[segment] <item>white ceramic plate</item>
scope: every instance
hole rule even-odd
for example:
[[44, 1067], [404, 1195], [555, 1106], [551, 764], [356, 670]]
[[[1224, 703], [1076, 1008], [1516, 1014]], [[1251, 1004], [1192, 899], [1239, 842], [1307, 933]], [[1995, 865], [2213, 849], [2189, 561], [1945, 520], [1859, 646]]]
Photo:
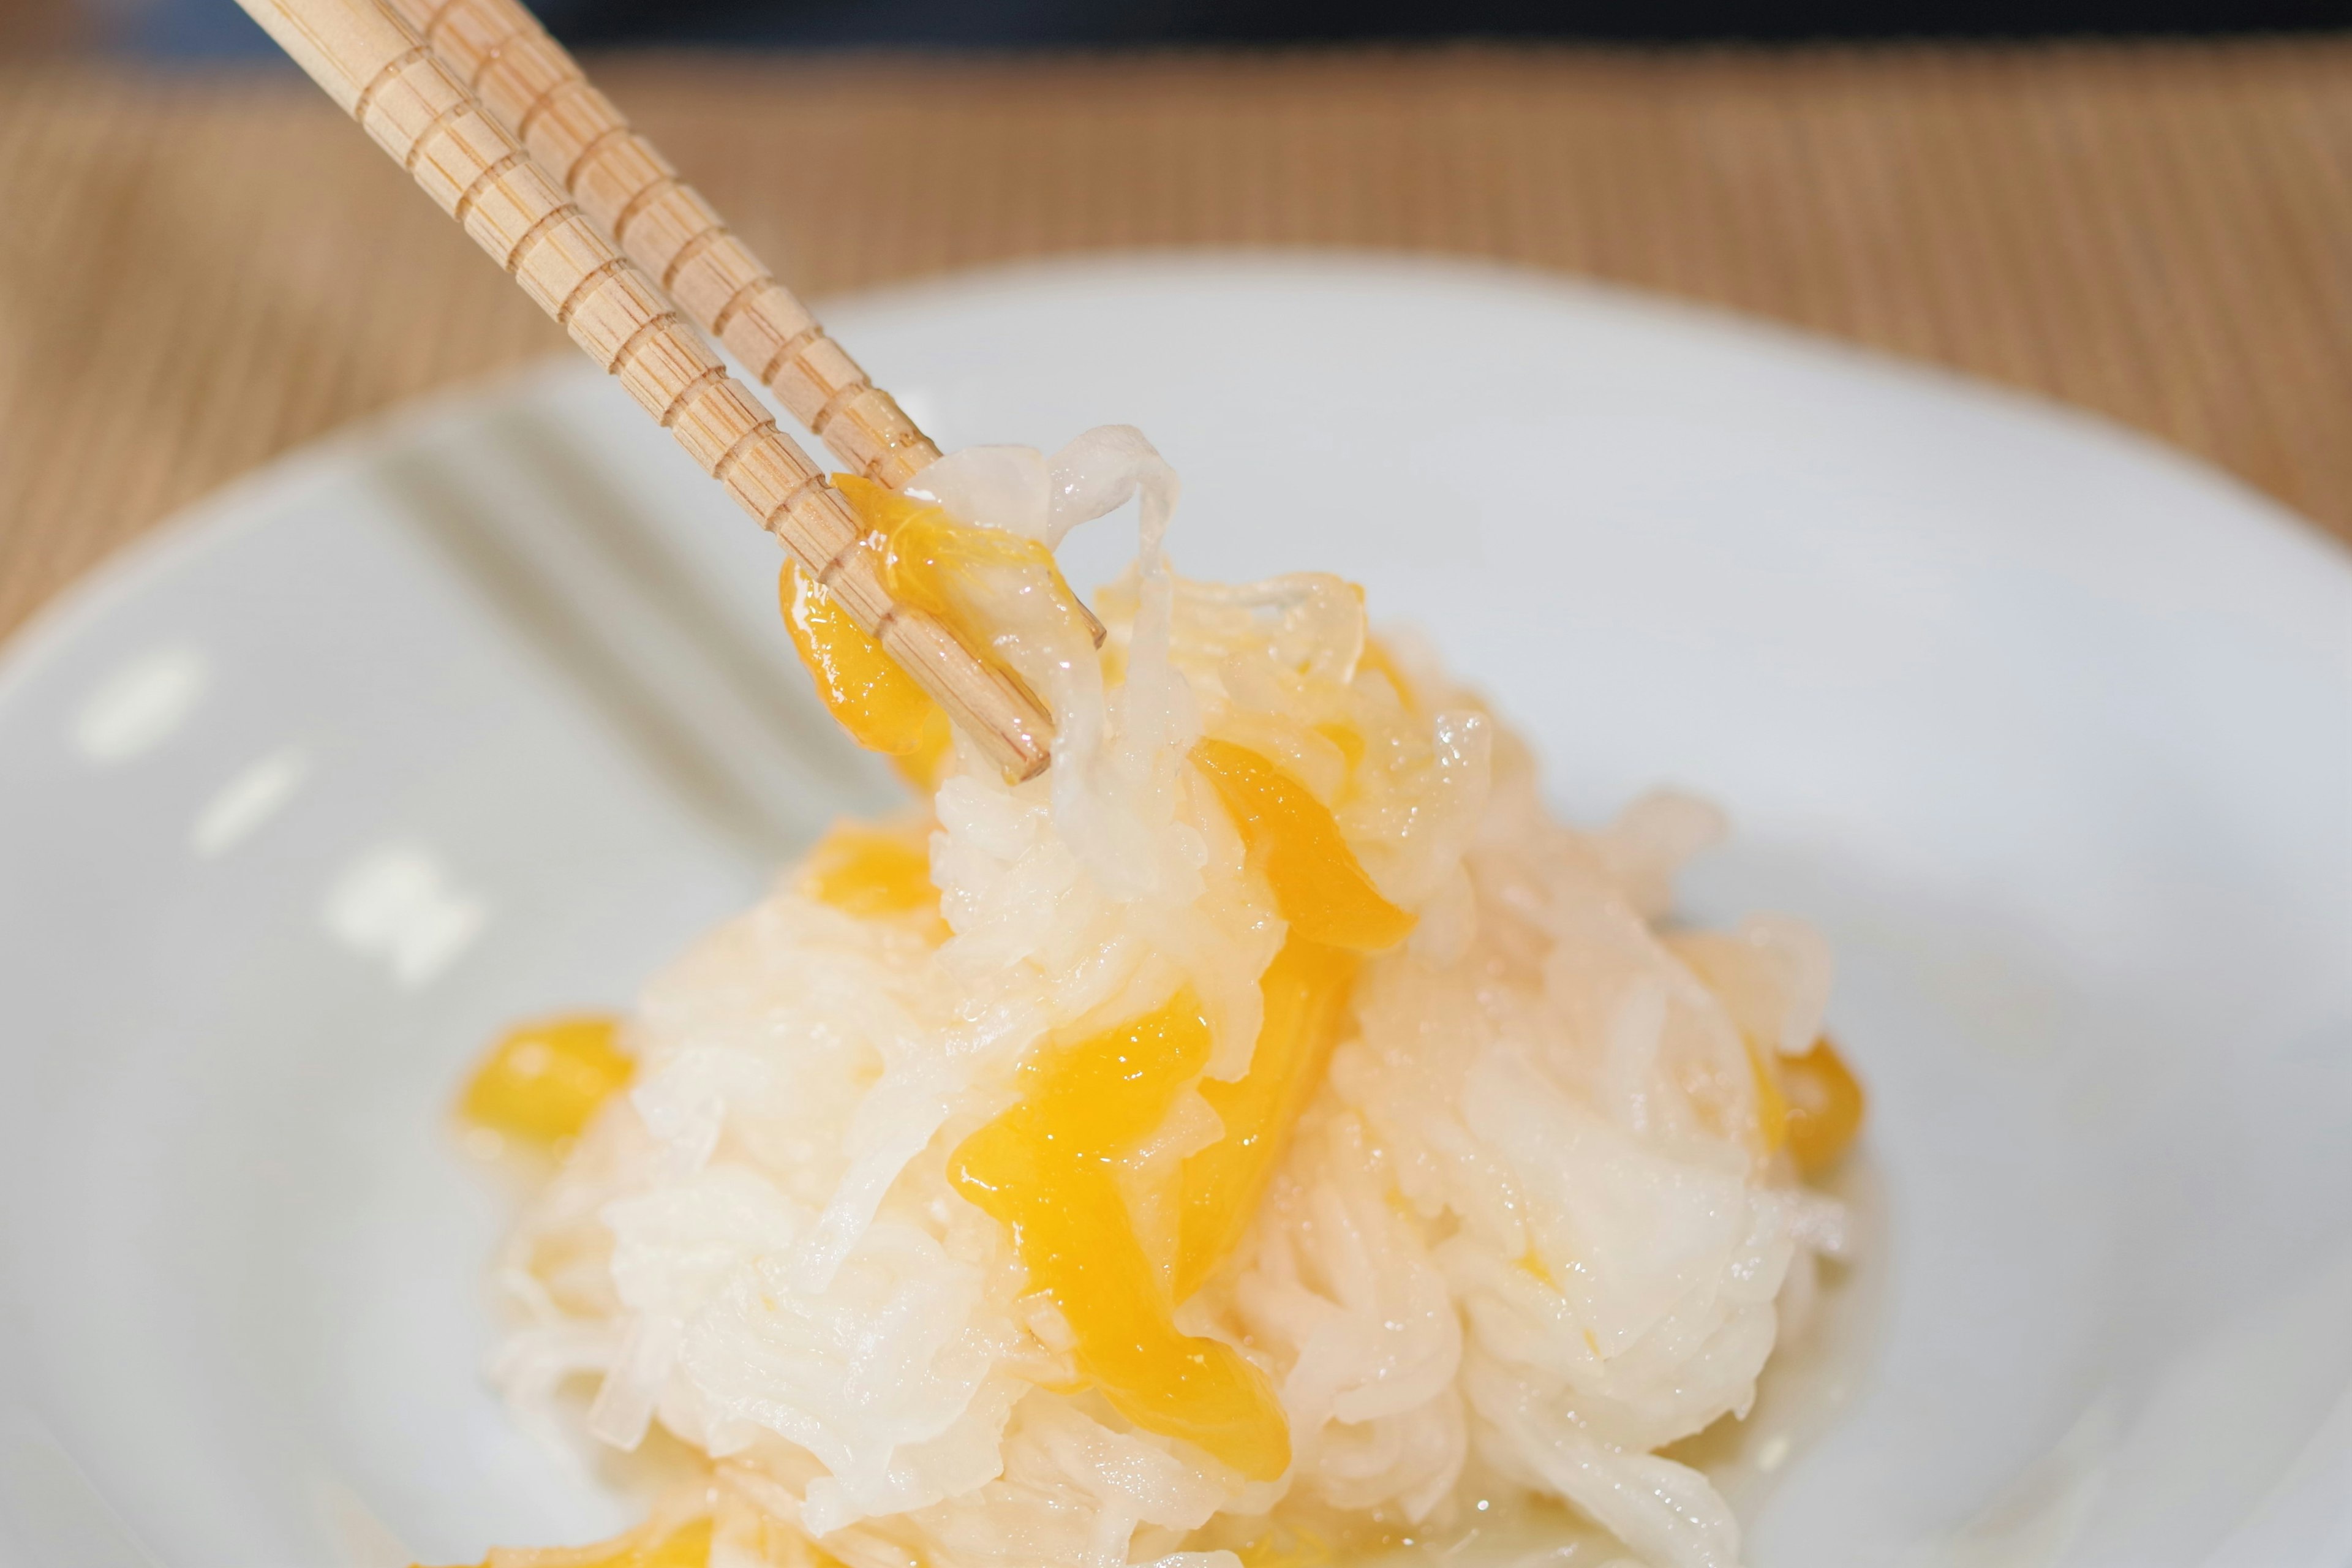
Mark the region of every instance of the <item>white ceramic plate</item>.
[[[1366, 584], [1377, 612], [1419, 620], [1539, 742], [1561, 807], [1594, 815], [1663, 780], [1724, 800], [1740, 832], [1690, 886], [1700, 913], [1791, 908], [1825, 926], [1844, 963], [1832, 1020], [1875, 1094], [1870, 1140], [1890, 1214], [1883, 1310], [1822, 1434], [1789, 1458], [1751, 1526], [1755, 1568], [1991, 1563], [2332, 1568], [2352, 1558], [2352, 578], [2337, 551], [2231, 482], [2084, 417], [1748, 325], [1498, 271], [1316, 259], [1119, 262], [1002, 274], [837, 304], [836, 330], [944, 440], [1056, 443], [1097, 421], [1142, 425], [1185, 476], [1176, 558], [1212, 577], [1328, 566]], [[826, 731], [775, 622], [773, 547], [599, 377], [569, 363], [351, 436], [258, 475], [99, 576], [16, 644], [0, 685], [0, 1563], [57, 1568], [217, 1568], [474, 1559], [486, 1543], [578, 1540], [624, 1521], [627, 1508], [514, 1429], [476, 1375], [493, 1327], [475, 1279], [508, 1204], [449, 1146], [444, 1109], [465, 1062], [502, 1019], [559, 1005], [614, 1003], [833, 813], [880, 797], [881, 773]], [[1080, 580], [1127, 544], [1098, 524]]]

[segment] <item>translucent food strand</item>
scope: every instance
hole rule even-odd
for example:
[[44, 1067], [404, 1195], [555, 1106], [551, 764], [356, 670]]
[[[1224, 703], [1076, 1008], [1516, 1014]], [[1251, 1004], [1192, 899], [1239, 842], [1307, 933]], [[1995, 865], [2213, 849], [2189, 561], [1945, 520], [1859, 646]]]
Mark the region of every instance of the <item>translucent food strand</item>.
[[618, 1021], [607, 1016], [560, 1016], [515, 1028], [499, 1040], [474, 1072], [459, 1100], [459, 1115], [472, 1123], [535, 1145], [551, 1146], [576, 1136], [604, 1100], [628, 1084], [635, 1062], [616, 1047]]
[[1275, 1479], [1289, 1466], [1287, 1424], [1267, 1379], [1229, 1346], [1176, 1330], [1170, 1294], [1139, 1240], [1118, 1184], [1122, 1162], [1161, 1124], [1180, 1089], [1198, 1077], [1210, 1054], [1211, 1034], [1197, 996], [1188, 987], [1158, 1010], [1026, 1062], [1020, 1070], [1022, 1101], [963, 1142], [950, 1159], [950, 1179], [962, 1195], [1009, 1228], [1033, 1289], [1045, 1292], [1070, 1324], [1078, 1369], [1120, 1413], [1147, 1430], [1191, 1442], [1253, 1480]]

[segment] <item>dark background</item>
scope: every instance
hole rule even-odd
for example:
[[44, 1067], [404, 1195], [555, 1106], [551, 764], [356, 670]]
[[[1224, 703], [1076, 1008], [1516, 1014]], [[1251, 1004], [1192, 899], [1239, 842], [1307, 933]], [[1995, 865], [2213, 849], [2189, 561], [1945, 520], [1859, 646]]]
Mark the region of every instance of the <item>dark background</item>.
[[[698, 45], [807, 47], [994, 48], [1360, 43], [1481, 39], [1692, 43], [1954, 37], [2010, 38], [2096, 35], [2126, 37], [2330, 29], [2352, 26], [2352, 0], [542, 0], [536, 9], [557, 35], [573, 46]], [[265, 56], [267, 42], [230, 0], [0, 0], [0, 51], [90, 49], [186, 58]]]

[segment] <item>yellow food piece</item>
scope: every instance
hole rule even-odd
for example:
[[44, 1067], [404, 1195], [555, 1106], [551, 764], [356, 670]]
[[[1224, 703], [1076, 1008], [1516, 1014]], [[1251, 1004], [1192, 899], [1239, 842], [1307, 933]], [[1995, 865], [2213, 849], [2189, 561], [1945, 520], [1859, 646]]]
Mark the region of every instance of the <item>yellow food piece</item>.
[[782, 613], [794, 645], [829, 712], [862, 747], [890, 756], [918, 789], [935, 786], [950, 750], [951, 735], [945, 710], [868, 635], [859, 627], [832, 594], [793, 562], [787, 561], [779, 584]]
[[1050, 595], [1058, 611], [1076, 616], [1078, 603], [1045, 543], [1000, 530], [962, 524], [937, 504], [914, 500], [857, 475], [836, 474], [832, 482], [870, 530], [881, 551], [886, 584], [896, 601], [925, 610], [941, 621], [970, 648], [987, 650], [993, 629], [974, 612], [965, 590], [984, 574], [999, 579], [992, 584], [1002, 592], [1007, 572], [1020, 592]]
[[836, 472], [830, 481], [877, 543], [886, 543], [909, 521], [933, 514], [944, 516], [944, 510], [934, 502], [908, 496], [861, 476]]
[[1180, 1089], [1198, 1077], [1210, 1054], [1211, 1034], [1198, 998], [1188, 987], [1154, 1012], [1033, 1058], [1020, 1068], [1020, 1103], [969, 1137], [950, 1158], [950, 1179], [962, 1195], [1009, 1228], [1032, 1288], [1046, 1293], [1075, 1333], [1076, 1366], [1117, 1410], [1147, 1430], [1191, 1442], [1251, 1479], [1273, 1479], [1286, 1470], [1291, 1454], [1286, 1422], [1267, 1379], [1229, 1346], [1176, 1330], [1170, 1294], [1140, 1244], [1118, 1185], [1121, 1163], [1160, 1125]]
[[617, 1021], [605, 1016], [577, 1016], [554, 1018], [519, 1027], [499, 1040], [471, 1077], [460, 1099], [459, 1114], [475, 1124], [531, 1142], [548, 1146], [576, 1136], [604, 1100], [627, 1084], [635, 1068], [633, 1060], [616, 1047]]
[[1413, 916], [1382, 898], [1348, 847], [1332, 815], [1311, 793], [1261, 754], [1230, 742], [1206, 738], [1193, 748], [1192, 759], [1216, 789], [1253, 857], [1262, 867], [1293, 936], [1357, 952], [1379, 951], [1402, 941], [1415, 924]]
[[642, 1527], [616, 1538], [578, 1548], [493, 1548], [478, 1568], [707, 1568], [710, 1556], [714, 1529], [712, 1520], [706, 1516], [659, 1534], [653, 1527]]
[[1787, 1145], [1800, 1171], [1809, 1174], [1823, 1171], [1837, 1162], [1858, 1134], [1865, 1111], [1865, 1092], [1825, 1035], [1804, 1056], [1783, 1059], [1779, 1063], [1786, 1097]]
[[888, 760], [908, 786], [924, 795], [930, 795], [943, 782], [953, 761], [953, 729], [944, 709], [934, 702], [927, 716], [915, 745], [908, 752], [888, 753]]
[[[722, 1500], [714, 1534], [713, 1552], [730, 1568], [847, 1568], [841, 1558], [824, 1548], [797, 1527], [788, 1524], [756, 1505], [738, 1500]], [[899, 1568], [926, 1568], [923, 1559], [903, 1551], [881, 1561], [898, 1564]], [[863, 1562], [871, 1568], [877, 1559], [865, 1555]]]
[[712, 1521], [706, 1519], [688, 1523], [650, 1547], [631, 1548], [626, 1554], [608, 1561], [610, 1568], [706, 1568], [709, 1559], [713, 1529]]
[[938, 908], [939, 891], [931, 878], [927, 838], [844, 822], [834, 826], [811, 852], [798, 887], [803, 895], [856, 916], [869, 918]]
[[1410, 932], [1415, 919], [1377, 893], [1328, 809], [1302, 785], [1257, 752], [1226, 741], [1205, 740], [1192, 753], [1233, 816], [1253, 858], [1261, 862], [1290, 931], [1283, 948], [1260, 978], [1265, 1017], [1246, 1072], [1235, 1081], [1203, 1080], [1200, 1090], [1224, 1123], [1221, 1138], [1184, 1161], [1176, 1281], [1177, 1300], [1189, 1298], [1243, 1238], [1288, 1142], [1291, 1127], [1314, 1093], [1343, 1025], [1361, 952], [1391, 946]]
[[1790, 1128], [1790, 1110], [1774, 1065], [1751, 1040], [1743, 1040], [1757, 1089], [1757, 1118], [1759, 1137], [1768, 1155], [1778, 1152], [1788, 1142]]
[[1359, 954], [1293, 935], [1259, 979], [1265, 1016], [1246, 1073], [1236, 1081], [1202, 1080], [1200, 1092], [1220, 1117], [1224, 1130], [1219, 1140], [1183, 1161], [1175, 1299], [1188, 1299], [1242, 1240], [1289, 1142], [1290, 1129], [1315, 1092], [1345, 1021], [1349, 999], [1361, 960]]

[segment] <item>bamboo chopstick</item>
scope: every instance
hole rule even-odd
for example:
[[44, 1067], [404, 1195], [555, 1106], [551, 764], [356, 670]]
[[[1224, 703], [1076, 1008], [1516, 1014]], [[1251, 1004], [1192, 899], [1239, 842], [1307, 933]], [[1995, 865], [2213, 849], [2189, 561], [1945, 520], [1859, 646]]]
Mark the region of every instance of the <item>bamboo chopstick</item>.
[[[383, 0], [510, 135], [520, 142], [612, 241], [656, 280], [698, 327], [721, 342], [845, 467], [896, 489], [940, 456], [940, 449], [868, 375], [645, 136], [636, 130], [520, 0]], [[1095, 642], [1104, 642], [1104, 627], [1079, 604]]]
[[896, 489], [940, 451], [821, 327], [810, 310], [763, 266], [704, 199], [588, 79], [577, 63], [517, 0], [383, 0], [503, 128], [521, 142], [601, 230], [663, 287], [703, 331], [720, 340], [845, 467]]
[[405, 25], [373, 0], [239, 0], [240, 5], [599, 363], [823, 584], [1010, 776], [1030, 778], [1048, 766], [1051, 721], [1025, 690], [956, 640], [937, 619], [891, 600], [856, 518], [823, 474], [671, 309], [660, 287], [604, 239], [583, 214]]

